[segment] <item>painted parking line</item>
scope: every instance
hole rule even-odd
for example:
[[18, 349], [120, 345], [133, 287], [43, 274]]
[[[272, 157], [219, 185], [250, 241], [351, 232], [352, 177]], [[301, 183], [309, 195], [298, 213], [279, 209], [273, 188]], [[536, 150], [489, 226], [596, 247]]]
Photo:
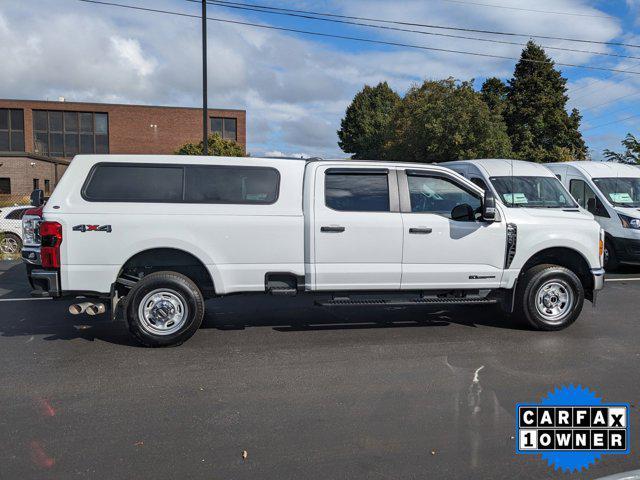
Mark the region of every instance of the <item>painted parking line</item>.
[[25, 301], [35, 301], [48, 300], [52, 300], [52, 298], [9, 298], [7, 299], [0, 299], [0, 302], [6, 302]]
[[608, 282], [614, 282], [633, 281], [640, 281], [640, 277], [635, 277], [631, 278], [605, 278], [605, 281]]

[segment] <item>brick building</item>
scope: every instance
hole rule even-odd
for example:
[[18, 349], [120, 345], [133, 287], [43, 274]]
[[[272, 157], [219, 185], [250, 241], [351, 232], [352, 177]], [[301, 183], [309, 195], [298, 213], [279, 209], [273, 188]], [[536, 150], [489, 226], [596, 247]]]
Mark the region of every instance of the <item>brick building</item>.
[[[181, 145], [187, 142], [199, 142], [202, 138], [202, 110], [197, 108], [49, 101], [0, 100], [0, 195], [27, 196], [35, 187], [45, 189], [45, 194], [53, 190], [74, 155], [96, 153], [129, 154], [171, 154]], [[246, 111], [209, 109], [209, 130], [220, 134], [223, 138], [234, 140], [246, 147]]]

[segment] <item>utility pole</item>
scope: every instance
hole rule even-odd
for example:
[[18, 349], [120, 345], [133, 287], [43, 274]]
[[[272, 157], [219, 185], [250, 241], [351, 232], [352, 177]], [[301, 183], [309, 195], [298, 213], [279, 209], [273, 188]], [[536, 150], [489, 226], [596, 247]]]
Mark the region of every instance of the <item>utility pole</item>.
[[207, 49], [206, 2], [208, 0], [202, 0], [202, 55], [203, 89], [203, 154], [208, 156], [208, 119], [207, 96]]

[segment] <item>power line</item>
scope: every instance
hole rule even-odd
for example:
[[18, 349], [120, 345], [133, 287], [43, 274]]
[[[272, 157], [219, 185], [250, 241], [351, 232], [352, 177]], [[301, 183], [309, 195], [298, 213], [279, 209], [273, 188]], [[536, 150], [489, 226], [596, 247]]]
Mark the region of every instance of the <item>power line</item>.
[[640, 114], [636, 114], [625, 118], [599, 125], [583, 129], [583, 131], [586, 131], [600, 128], [614, 124], [620, 123], [625, 121], [639, 117], [640, 117]]
[[[290, 28], [273, 26], [220, 18], [207, 17], [207, 20], [266, 29], [289, 32], [327, 38], [331, 38], [397, 47], [409, 48], [427, 51], [461, 54], [465, 55], [504, 60], [521, 61], [529, 63], [547, 63], [541, 60], [525, 59], [499, 55], [448, 49], [396, 42], [377, 40], [360, 37], [323, 33]], [[200, 19], [200, 16], [178, 12], [150, 8], [97, 0], [77, 0], [84, 3], [104, 5], [149, 12], [167, 14]], [[555, 65], [591, 70], [617, 72], [635, 75], [640, 75], [640, 71], [621, 70], [602, 67], [573, 64], [556, 62]]]
[[[294, 17], [327, 22], [367, 27], [393, 31], [405, 32], [426, 35], [469, 40], [500, 44], [520, 46], [527, 46], [523, 43], [485, 38], [433, 32], [380, 25], [353, 21], [319, 17], [311, 14], [305, 14], [285, 12], [263, 9], [259, 7], [250, 7], [246, 6], [232, 5], [227, 2], [215, 0], [207, 0], [208, 4], [219, 7], [277, 15]], [[640, 57], [611, 53], [551, 46], [547, 45], [539, 45], [546, 49], [588, 54], [595, 55], [640, 60]], [[200, 0], [185, 0], [194, 3], [201, 3]]]
[[608, 101], [592, 106], [581, 110], [581, 113], [584, 113], [586, 111], [592, 110], [606, 105], [617, 102], [620, 100], [640, 95], [640, 91], [637, 91], [637, 92], [626, 94]]
[[287, 12], [353, 20], [370, 21], [382, 23], [416, 27], [450, 30], [466, 32], [481, 33], [493, 35], [514, 36], [529, 38], [534, 38], [575, 42], [615, 46], [623, 46], [627, 47], [640, 48], [639, 44], [630, 44], [619, 42], [611, 42], [552, 36], [510, 32], [506, 32], [439, 25], [418, 23], [403, 21], [396, 21], [384, 19], [366, 17], [343, 15], [331, 13], [275, 7], [260, 4], [225, 0], [215, 0], [216, 3], [230, 5], [258, 8], [268, 10]]
[[578, 16], [582, 17], [605, 18], [612, 18], [607, 15], [585, 14], [574, 12], [567, 12], [551, 11], [531, 9], [510, 6], [502, 5], [491, 4], [487, 4], [476, 2], [457, 0], [440, 0], [446, 2], [467, 5], [498, 8], [520, 11], [539, 13], [559, 15]]

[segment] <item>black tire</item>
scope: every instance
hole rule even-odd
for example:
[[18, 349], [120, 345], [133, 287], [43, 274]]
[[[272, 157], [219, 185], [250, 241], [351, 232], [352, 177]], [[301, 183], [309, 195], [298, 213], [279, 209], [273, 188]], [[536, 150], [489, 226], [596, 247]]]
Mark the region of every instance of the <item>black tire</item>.
[[[515, 312], [518, 317], [524, 319], [534, 328], [538, 330], [555, 331], [564, 329], [573, 323], [581, 313], [584, 301], [584, 289], [580, 280], [575, 273], [568, 269], [560, 266], [549, 264], [544, 264], [533, 267], [527, 271], [519, 282], [519, 286], [516, 295], [516, 305]], [[544, 303], [542, 292], [543, 286], [549, 290], [547, 301], [552, 302], [553, 308]], [[561, 299], [565, 294], [567, 300], [563, 303]], [[555, 318], [552, 313], [556, 311], [560, 311]], [[540, 307], [538, 307], [539, 298], [540, 297]], [[561, 294], [557, 296], [554, 291]], [[541, 311], [545, 312], [544, 316]]]
[[[127, 296], [127, 300], [125, 308], [125, 320], [132, 335], [142, 344], [149, 347], [161, 347], [176, 346], [181, 344], [195, 334], [203, 321], [205, 309], [203, 296], [196, 284], [189, 278], [177, 272], [164, 271], [150, 274], [135, 284]], [[158, 310], [163, 317], [151, 315], [144, 315], [145, 307], [140, 305], [143, 301], [148, 305], [153, 305], [153, 295], [165, 295], [169, 300], [162, 299], [164, 303]], [[171, 309], [174, 304], [168, 302], [178, 302], [178, 312], [182, 311], [181, 321], [174, 322], [173, 327], [168, 323], [162, 327], [168, 329], [163, 333], [158, 333], [161, 329], [159, 325], [168, 318], [174, 318], [175, 314], [167, 318], [167, 313], [163, 308]], [[160, 320], [155, 323], [151, 318]], [[175, 331], [170, 330], [177, 327]]]
[[609, 272], [614, 271], [618, 269], [620, 265], [613, 243], [609, 240], [606, 240], [605, 243], [604, 266], [605, 270]]
[[[0, 233], [0, 253], [15, 255], [20, 254], [23, 245], [22, 240], [19, 236], [13, 233]], [[12, 251], [8, 251], [10, 247]]]

